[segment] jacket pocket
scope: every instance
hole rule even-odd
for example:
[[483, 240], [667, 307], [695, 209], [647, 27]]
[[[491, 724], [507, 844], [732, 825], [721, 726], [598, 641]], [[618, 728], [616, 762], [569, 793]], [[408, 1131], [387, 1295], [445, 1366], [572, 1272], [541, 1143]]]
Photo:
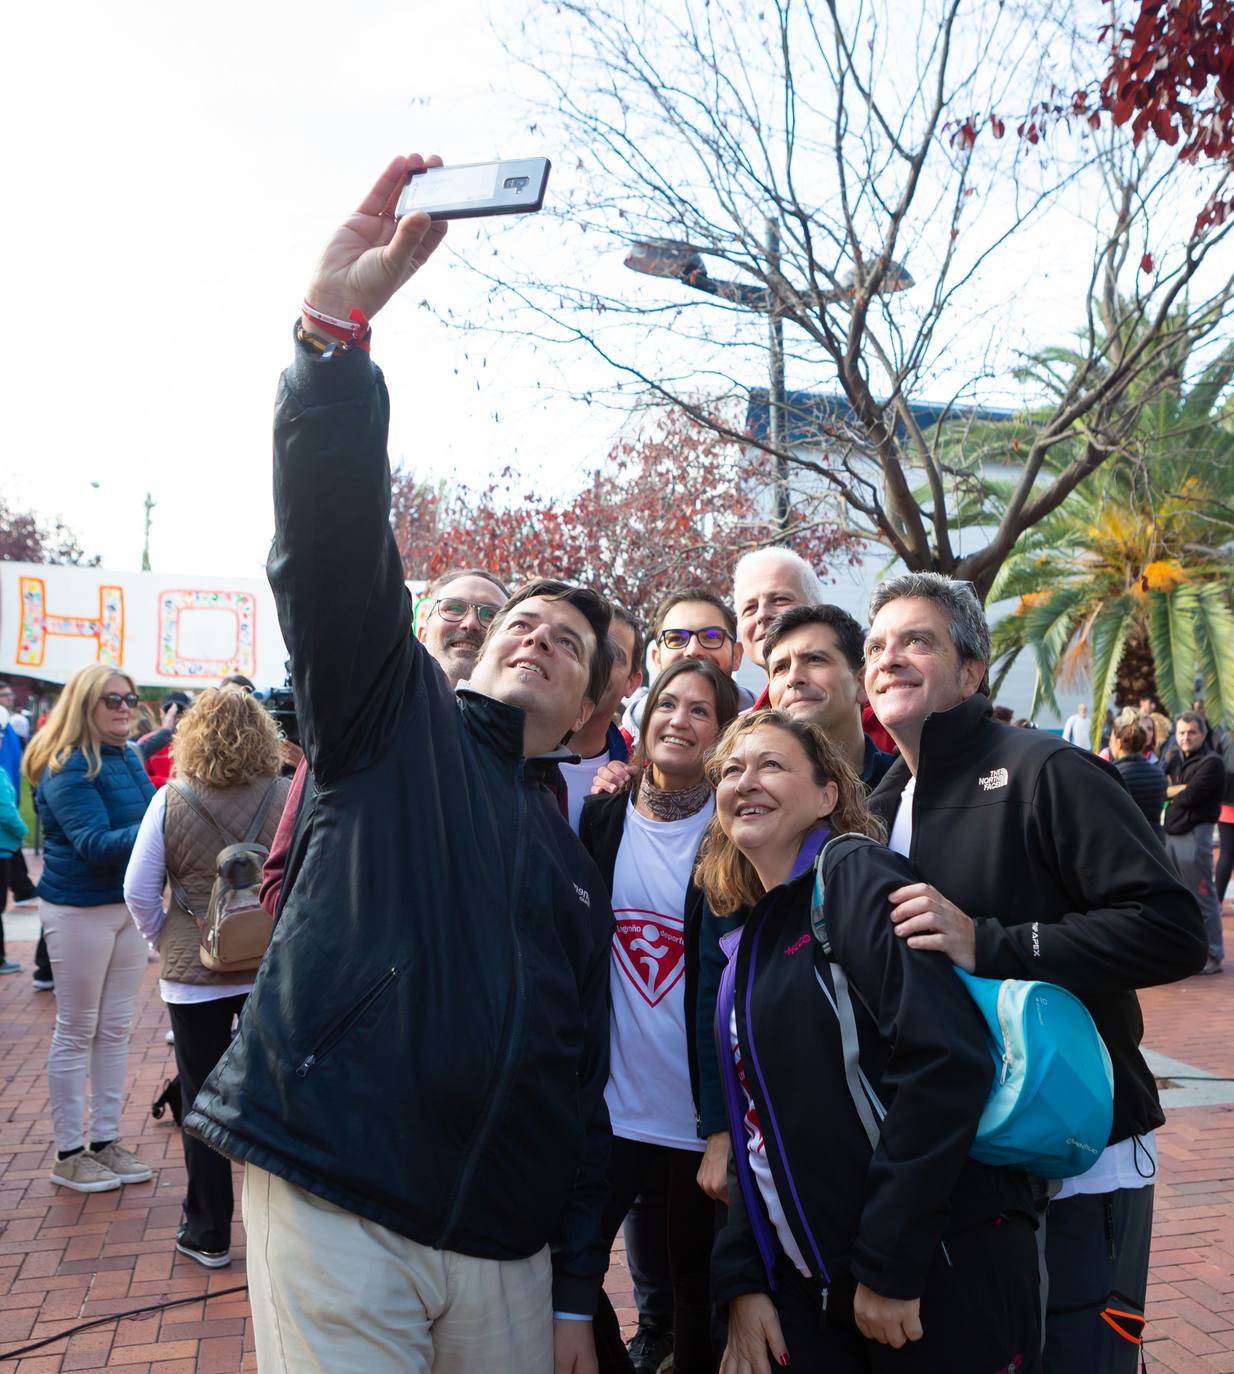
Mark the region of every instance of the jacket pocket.
[[298, 1077], [304, 1078], [334, 1050], [364, 1014], [390, 987], [398, 976], [398, 967], [389, 967], [330, 1028], [311, 1052], [300, 1062], [295, 1071]]

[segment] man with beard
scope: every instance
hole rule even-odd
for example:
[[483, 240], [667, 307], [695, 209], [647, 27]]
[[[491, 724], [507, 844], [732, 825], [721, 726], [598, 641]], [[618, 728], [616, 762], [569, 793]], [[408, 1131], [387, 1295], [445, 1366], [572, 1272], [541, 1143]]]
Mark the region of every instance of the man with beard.
[[437, 578], [427, 590], [428, 610], [417, 619], [417, 637], [444, 672], [451, 686], [456, 687], [470, 676], [488, 627], [508, 598], [509, 592], [491, 573], [482, 569], [450, 569]]
[[[488, 627], [510, 594], [492, 573], [482, 569], [451, 569], [442, 574], [427, 589], [429, 608], [418, 620], [417, 637], [441, 669], [452, 689], [466, 680], [476, 661]], [[264, 865], [260, 901], [272, 917], [277, 915], [286, 863], [294, 828], [309, 778], [307, 763], [301, 754], [278, 829]]]

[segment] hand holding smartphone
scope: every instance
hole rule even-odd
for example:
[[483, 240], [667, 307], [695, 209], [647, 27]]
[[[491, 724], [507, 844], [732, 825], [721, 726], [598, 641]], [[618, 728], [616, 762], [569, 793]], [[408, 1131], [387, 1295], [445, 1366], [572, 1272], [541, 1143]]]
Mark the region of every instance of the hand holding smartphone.
[[550, 167], [549, 159], [534, 158], [427, 168], [410, 172], [398, 202], [396, 216], [400, 218], [413, 211], [424, 211], [433, 221], [535, 212], [542, 208]]

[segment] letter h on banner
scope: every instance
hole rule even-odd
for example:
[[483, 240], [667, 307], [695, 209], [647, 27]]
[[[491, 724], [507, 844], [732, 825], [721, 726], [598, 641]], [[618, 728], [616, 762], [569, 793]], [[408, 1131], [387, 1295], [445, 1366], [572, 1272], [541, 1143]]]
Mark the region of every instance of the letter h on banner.
[[125, 616], [123, 588], [101, 584], [98, 589], [98, 615], [72, 616], [54, 614], [48, 610], [45, 584], [43, 578], [22, 576], [19, 580], [21, 610], [20, 633], [16, 663], [23, 667], [39, 667], [43, 665], [48, 637], [57, 636], [94, 639], [96, 643], [96, 660], [119, 666], [123, 658]]

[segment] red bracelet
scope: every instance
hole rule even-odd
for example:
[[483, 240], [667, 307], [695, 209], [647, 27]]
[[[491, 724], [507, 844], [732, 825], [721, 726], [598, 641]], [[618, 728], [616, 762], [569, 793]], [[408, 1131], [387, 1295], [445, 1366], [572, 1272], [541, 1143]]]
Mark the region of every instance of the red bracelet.
[[371, 328], [365, 315], [357, 308], [351, 310], [347, 321], [322, 313], [310, 305], [307, 300], [302, 303], [302, 313], [334, 338], [353, 344], [365, 352], [370, 351]]

